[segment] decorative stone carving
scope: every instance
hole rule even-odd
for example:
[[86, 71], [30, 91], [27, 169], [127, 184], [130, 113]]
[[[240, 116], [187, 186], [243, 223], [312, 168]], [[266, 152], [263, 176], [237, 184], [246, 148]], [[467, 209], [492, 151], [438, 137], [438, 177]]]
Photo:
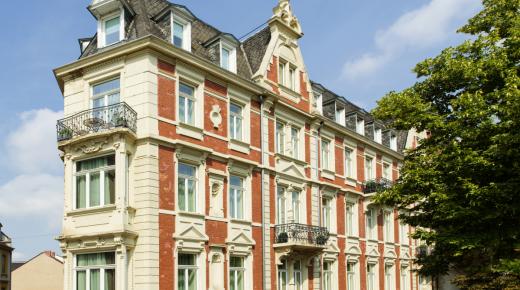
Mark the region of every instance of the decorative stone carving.
[[78, 150], [81, 150], [83, 153], [88, 154], [95, 153], [99, 151], [103, 148], [104, 145], [108, 143], [108, 140], [104, 139], [105, 140], [96, 140], [90, 141], [86, 143], [79, 146]]
[[273, 9], [273, 18], [277, 18], [277, 17], [285, 24], [291, 28], [298, 34], [302, 35], [302, 30], [299, 22], [297, 18], [293, 13], [290, 5], [289, 0], [279, 0], [279, 2], [277, 6]]
[[220, 179], [212, 176], [209, 183], [210, 185], [211, 194], [210, 199], [210, 213], [209, 211], [210, 216], [217, 217], [224, 217], [223, 200], [223, 180]]
[[214, 129], [218, 129], [222, 122], [221, 109], [219, 105], [213, 105], [212, 110], [210, 113], [210, 119], [213, 124]]

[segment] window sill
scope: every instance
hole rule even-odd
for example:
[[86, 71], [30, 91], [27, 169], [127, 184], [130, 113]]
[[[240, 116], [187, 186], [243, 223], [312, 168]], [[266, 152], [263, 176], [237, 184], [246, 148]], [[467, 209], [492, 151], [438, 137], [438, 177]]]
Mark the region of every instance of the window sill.
[[279, 153], [275, 153], [275, 157], [278, 158], [283, 159], [294, 162], [295, 163], [302, 166], [306, 166], [307, 164], [306, 162], [296, 158], [283, 154]]
[[185, 136], [200, 140], [203, 140], [203, 129], [200, 128], [192, 125], [180, 122], [179, 121], [178, 129], [178, 133]]
[[183, 216], [196, 218], [200, 218], [205, 219], [205, 215], [197, 212], [191, 212], [178, 210], [177, 212], [179, 216]]
[[345, 183], [350, 186], [355, 187], [356, 187], [357, 183], [357, 180], [355, 178], [351, 177], [346, 177]]
[[301, 94], [294, 90], [280, 83], [278, 84], [281, 90], [281, 92], [285, 93], [290, 99], [294, 99], [292, 100], [297, 103], [299, 102], [301, 98]]
[[116, 205], [110, 205], [108, 206], [98, 207], [83, 209], [77, 209], [66, 213], [67, 216], [75, 216], [88, 215], [107, 212], [113, 211], [116, 209]]
[[234, 139], [230, 139], [229, 146], [230, 149], [236, 151], [246, 154], [250, 154], [250, 146], [248, 143], [238, 140]]
[[331, 180], [334, 180], [335, 178], [335, 173], [333, 171], [326, 169], [322, 169], [321, 172], [321, 177]]
[[252, 224], [252, 222], [247, 220], [240, 219], [236, 219], [230, 218], [231, 223], [239, 224], [243, 225], [247, 225], [251, 226]]

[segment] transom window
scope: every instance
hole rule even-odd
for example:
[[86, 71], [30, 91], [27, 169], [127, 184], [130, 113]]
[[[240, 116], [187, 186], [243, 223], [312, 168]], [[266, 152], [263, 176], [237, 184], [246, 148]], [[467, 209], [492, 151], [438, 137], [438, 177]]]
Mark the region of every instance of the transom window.
[[115, 253], [113, 252], [104, 253], [82, 254], [76, 256], [75, 270], [76, 290], [115, 290], [115, 277], [116, 273], [115, 258]]
[[330, 144], [331, 144], [329, 140], [323, 139], [321, 142], [321, 157], [322, 167], [324, 169], [330, 169], [330, 161], [331, 157], [330, 152]]
[[197, 262], [197, 256], [193, 254], [188, 254], [180, 253], [178, 256], [178, 286], [177, 290], [197, 290], [198, 287], [197, 278], [198, 267]]
[[329, 262], [327, 261], [323, 263], [323, 287], [324, 290], [332, 290], [332, 281], [333, 273], [332, 266], [332, 262]]
[[178, 202], [180, 211], [196, 212], [197, 208], [196, 206], [197, 200], [197, 184], [196, 173], [197, 171], [195, 166], [188, 165], [183, 163], [179, 163], [178, 168]]
[[75, 209], [81, 209], [111, 205], [115, 203], [115, 184], [116, 180], [115, 169], [115, 156], [112, 155], [76, 162], [76, 171], [75, 178], [76, 182], [75, 191]]
[[244, 262], [244, 258], [240, 257], [232, 257], [234, 256], [230, 257], [230, 275], [229, 273], [230, 279], [230, 290], [244, 290], [244, 275], [245, 271]]
[[120, 102], [120, 78], [114, 79], [97, 84], [92, 87], [92, 105], [93, 109], [107, 106], [116, 104]]
[[330, 232], [331, 228], [331, 218], [332, 210], [331, 206], [332, 200], [329, 198], [323, 198], [322, 201], [322, 219], [323, 226], [327, 228]]
[[231, 176], [230, 179], [229, 193], [230, 205], [230, 214], [231, 218], [236, 219], [244, 219], [244, 200], [243, 179], [236, 176]]
[[285, 128], [285, 124], [282, 123], [278, 121], [276, 124], [276, 152], [282, 154], [284, 154], [285, 138], [285, 131], [284, 133]]
[[106, 46], [119, 42], [121, 39], [120, 31], [121, 25], [121, 20], [120, 16], [118, 16], [105, 21], [104, 20], [103, 26], [104, 24], [104, 34], [105, 38], [104, 41]]
[[179, 83], [179, 102], [178, 106], [179, 110], [179, 118], [180, 122], [187, 124], [194, 125], [195, 123], [195, 87], [191, 86], [184, 83]]
[[300, 158], [299, 157], [299, 134], [300, 130], [298, 128], [292, 127], [291, 130], [291, 137], [292, 153], [292, 157], [296, 159]]
[[230, 130], [231, 138], [236, 140], [243, 141], [242, 131], [243, 123], [243, 109], [241, 106], [231, 103], [230, 106]]
[[375, 264], [367, 264], [367, 290], [375, 290], [376, 276], [375, 269]]

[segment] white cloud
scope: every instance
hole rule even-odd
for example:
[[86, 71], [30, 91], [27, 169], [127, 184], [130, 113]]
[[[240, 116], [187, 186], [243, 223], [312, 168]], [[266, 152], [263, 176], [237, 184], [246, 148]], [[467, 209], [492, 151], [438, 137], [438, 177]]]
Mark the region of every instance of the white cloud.
[[31, 111], [23, 112], [20, 116], [21, 125], [15, 130], [8, 135], [5, 146], [8, 156], [9, 168], [21, 174], [38, 173], [45, 172], [45, 173], [61, 171], [61, 167], [56, 146], [56, 120], [63, 116], [63, 112], [57, 112], [47, 109], [40, 109]]
[[2, 218], [9, 217], [39, 216], [44, 217], [43, 221], [50, 223], [59, 223], [59, 218], [61, 214], [63, 203], [63, 177], [61, 164], [56, 146], [56, 133], [55, 128], [56, 120], [62, 116], [62, 112], [57, 112], [47, 109], [41, 109], [20, 113], [20, 125], [9, 134], [3, 147], [5, 152], [0, 152], [0, 154], [7, 154], [6, 163], [1, 167], [11, 169], [15, 173], [10, 179], [0, 186], [0, 212]]
[[443, 42], [450, 36], [455, 34], [456, 29], [462, 24], [462, 20], [465, 20], [475, 13], [480, 6], [480, 1], [470, 0], [431, 0], [429, 3], [415, 10], [410, 11], [404, 14], [400, 17], [388, 28], [377, 32], [374, 39], [376, 50], [374, 53], [365, 54], [358, 58], [349, 61], [344, 65], [343, 72], [343, 76], [349, 80], [354, 80], [361, 77], [369, 75], [382, 68], [390, 62], [398, 57], [407, 49], [424, 49]]

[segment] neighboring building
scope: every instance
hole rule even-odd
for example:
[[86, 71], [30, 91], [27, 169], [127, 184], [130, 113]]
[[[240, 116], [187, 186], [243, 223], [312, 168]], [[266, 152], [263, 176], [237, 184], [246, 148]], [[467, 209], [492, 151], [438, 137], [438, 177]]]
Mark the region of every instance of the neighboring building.
[[63, 229], [59, 239], [64, 255], [64, 290], [134, 290], [275, 289], [285, 290], [322, 289], [412, 290], [418, 288], [419, 280], [413, 270], [414, 241], [408, 239], [409, 227], [399, 223], [397, 210], [374, 204], [371, 199], [377, 190], [391, 185], [398, 176], [407, 134], [390, 129], [364, 111], [309, 78], [298, 43], [304, 33], [287, 0], [279, 2], [266, 26], [242, 41], [203, 22], [184, 6], [161, 0], [106, 0], [93, 2], [88, 8], [98, 21], [98, 31], [94, 37], [80, 40], [81, 58], [54, 71], [64, 97], [64, 118], [57, 123], [58, 142], [65, 168]]
[[25, 263], [18, 263], [17, 268], [12, 271], [12, 290], [59, 290], [63, 289], [63, 282], [64, 274], [63, 261], [60, 257], [56, 256], [54, 252], [48, 251], [41, 253]]
[[11, 290], [11, 273], [10, 275], [11, 269], [12, 253], [14, 249], [12, 247], [11, 240], [2, 230], [2, 225], [0, 222], [0, 290]]

